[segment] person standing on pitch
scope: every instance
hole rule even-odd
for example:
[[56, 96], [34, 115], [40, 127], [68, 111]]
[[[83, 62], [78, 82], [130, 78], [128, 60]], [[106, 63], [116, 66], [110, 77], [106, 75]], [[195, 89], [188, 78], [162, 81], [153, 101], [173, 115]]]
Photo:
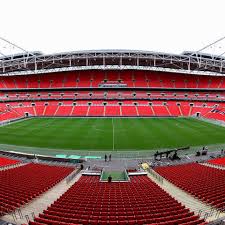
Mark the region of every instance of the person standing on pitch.
[[109, 156], [109, 161], [111, 161], [111, 153]]
[[107, 155], [105, 153], [105, 162], [107, 162]]

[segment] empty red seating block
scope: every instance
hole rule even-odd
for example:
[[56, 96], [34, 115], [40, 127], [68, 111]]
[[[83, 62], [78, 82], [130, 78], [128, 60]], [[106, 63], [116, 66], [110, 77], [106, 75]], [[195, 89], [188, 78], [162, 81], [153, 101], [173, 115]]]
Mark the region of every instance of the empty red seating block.
[[105, 116], [121, 116], [121, 110], [120, 106], [113, 106], [109, 105], [105, 107], [106, 111], [105, 109]]
[[91, 106], [88, 113], [88, 116], [103, 116], [104, 114], [104, 106]]
[[37, 75], [21, 76], [13, 76], [3, 77], [0, 81], [0, 87], [1, 89], [44, 88], [51, 88], [74, 87], [98, 87], [98, 85], [104, 82], [119, 82], [125, 84], [129, 87], [141, 87], [180, 88], [225, 88], [225, 82], [221, 79], [215, 76], [206, 76], [187, 74], [169, 73], [165, 72], [124, 70], [125, 71], [103, 71], [99, 70], [94, 71], [92, 70], [86, 71], [75, 71], [56, 73], [50, 73]]
[[[23, 117], [27, 114], [35, 116], [189, 116], [194, 115], [198, 112], [204, 117], [209, 118], [210, 114], [209, 112], [214, 109], [212, 108], [216, 102], [211, 104], [207, 103], [208, 107], [203, 107], [201, 102], [194, 102], [195, 106], [190, 106], [189, 102], [179, 102], [180, 106], [177, 106], [176, 101], [170, 101], [166, 102], [166, 105], [163, 105], [163, 101], [151, 101], [152, 105], [150, 106], [148, 101], [144, 100], [135, 100], [136, 106], [132, 100], [115, 101], [105, 100], [76, 100], [76, 107], [71, 100], [65, 100], [59, 101], [63, 104], [59, 104], [58, 100], [50, 99], [42, 102], [38, 101], [30, 102], [24, 101], [22, 105], [20, 105], [16, 102], [9, 102], [10, 106], [5, 112], [4, 110], [6, 107], [5, 103], [0, 106], [0, 121], [9, 120]], [[219, 114], [225, 121], [224, 114]], [[122, 102], [122, 105], [119, 105], [119, 102]], [[91, 105], [87, 104], [91, 101]], [[103, 103], [108, 104], [104, 106]], [[32, 105], [33, 102], [36, 105]], [[214, 112], [212, 115], [216, 115]]]
[[137, 108], [136, 110], [135, 106], [124, 106], [120, 107], [122, 108], [122, 115], [127, 116], [137, 116]]
[[213, 109], [205, 115], [206, 118], [218, 120], [223, 121], [225, 121], [225, 109], [224, 107], [222, 108], [215, 108]]
[[3, 215], [11, 211], [12, 211], [28, 202], [32, 199], [38, 196], [42, 193], [53, 187], [53, 186], [59, 182], [73, 171], [73, 168], [64, 167], [58, 166], [52, 166], [40, 164], [35, 164], [31, 163], [24, 166], [19, 167], [2, 171], [0, 171], [0, 215]]
[[106, 182], [99, 182], [99, 176], [82, 176], [79, 181], [74, 184], [71, 188], [41, 214], [34, 221], [29, 223], [30, 225], [49, 224], [61, 224], [108, 225], [124, 225], [129, 224], [133, 225], [138, 224], [161, 224], [166, 225], [171, 224], [194, 224], [204, 224], [204, 221], [200, 219], [160, 188], [146, 176], [135, 176], [131, 177], [131, 182], [115, 182], [110, 183]]
[[224, 189], [225, 185], [225, 170], [222, 170], [205, 166], [195, 163], [191, 163], [189, 164], [166, 167], [160, 167], [155, 169], [158, 173], [177, 186], [182, 189], [189, 193], [195, 197], [199, 198], [200, 200], [213, 206], [220, 209], [225, 209], [225, 193]]
[[223, 166], [225, 166], [225, 157], [221, 158], [220, 158], [209, 160], [208, 162], [212, 164]]
[[0, 157], [0, 167], [12, 165], [16, 164], [20, 162], [20, 160], [16, 160], [2, 157]]
[[11, 120], [22, 117], [23, 116], [14, 109], [15, 108], [10, 107], [10, 108], [5, 106], [3, 107], [2, 108], [0, 104], [0, 122], [2, 121], [6, 121]]

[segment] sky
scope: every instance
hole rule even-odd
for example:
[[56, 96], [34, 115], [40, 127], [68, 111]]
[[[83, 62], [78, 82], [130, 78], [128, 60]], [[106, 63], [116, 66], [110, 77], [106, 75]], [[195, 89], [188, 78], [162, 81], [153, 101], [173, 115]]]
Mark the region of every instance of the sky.
[[[124, 49], [141, 50], [174, 53], [178, 54], [187, 50], [196, 51], [217, 40], [225, 36], [225, 15], [224, 11], [225, 5], [225, 0], [35, 0], [0, 0], [0, 36], [8, 40], [29, 51], [40, 51], [46, 54], [71, 51], [105, 49]], [[225, 52], [225, 40], [205, 50], [207, 52], [219, 54]], [[13, 52], [18, 50], [0, 40], [0, 52], [6, 54], [13, 54]]]

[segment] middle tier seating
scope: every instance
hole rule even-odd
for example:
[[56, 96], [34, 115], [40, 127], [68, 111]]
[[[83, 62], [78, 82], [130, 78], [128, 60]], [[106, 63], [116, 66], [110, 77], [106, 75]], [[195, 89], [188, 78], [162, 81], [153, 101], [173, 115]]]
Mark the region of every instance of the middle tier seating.
[[0, 91], [0, 99], [5, 101], [10, 100], [18, 101], [17, 100], [29, 100], [52, 99], [61, 99], [59, 100], [68, 99], [77, 99], [75, 100], [84, 99], [106, 99], [104, 100], [111, 99], [134, 99], [132, 100], [141, 99], [166, 99], [177, 99], [190, 100], [188, 101], [195, 100], [201, 100], [205, 101], [212, 100], [216, 101], [221, 100], [225, 100], [225, 94], [221, 91], [217, 93], [210, 91], [205, 92], [195, 91], [176, 91], [166, 90], [154, 91], [150, 90], [146, 91], [135, 90], [112, 90], [110, 89], [103, 91], [101, 89], [97, 90], [88, 90], [90, 91], [76, 90], [72, 91], [64, 90], [61, 91], [53, 90], [46, 91], [46, 90], [37, 91], [31, 90], [27, 90], [23, 92], [19, 90], [16, 92], [12, 92], [4, 90], [5, 91]]
[[201, 165], [197, 163], [189, 163], [189, 164], [173, 166], [159, 167], [154, 170], [168, 180], [180, 188], [184, 190], [202, 201], [220, 209], [225, 209], [225, 188], [224, 190], [225, 184], [225, 170], [222, 170]]
[[132, 225], [137, 224], [141, 225], [145, 224], [172, 225], [176, 224], [191, 225], [204, 224], [206, 223], [179, 203], [153, 182], [146, 176], [143, 176], [135, 176], [131, 177], [131, 182], [115, 182], [110, 183], [106, 182], [99, 182], [99, 176], [83, 176], [65, 193], [37, 218], [35, 218], [35, 222], [30, 222], [29, 225], [47, 225], [65, 224], [102, 225], [117, 225], [125, 225], [127, 224]]

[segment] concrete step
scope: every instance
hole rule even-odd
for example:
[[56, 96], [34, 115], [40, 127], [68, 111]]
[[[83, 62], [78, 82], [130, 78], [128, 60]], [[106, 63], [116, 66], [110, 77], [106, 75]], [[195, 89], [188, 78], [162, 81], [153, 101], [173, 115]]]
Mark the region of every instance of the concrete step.
[[199, 163], [202, 165], [207, 166], [213, 168], [224, 170], [225, 170], [225, 166], [212, 164], [208, 163]]
[[0, 171], [2, 171], [15, 168], [19, 167], [24, 166], [29, 163], [19, 163], [15, 164], [6, 166], [0, 167]]

